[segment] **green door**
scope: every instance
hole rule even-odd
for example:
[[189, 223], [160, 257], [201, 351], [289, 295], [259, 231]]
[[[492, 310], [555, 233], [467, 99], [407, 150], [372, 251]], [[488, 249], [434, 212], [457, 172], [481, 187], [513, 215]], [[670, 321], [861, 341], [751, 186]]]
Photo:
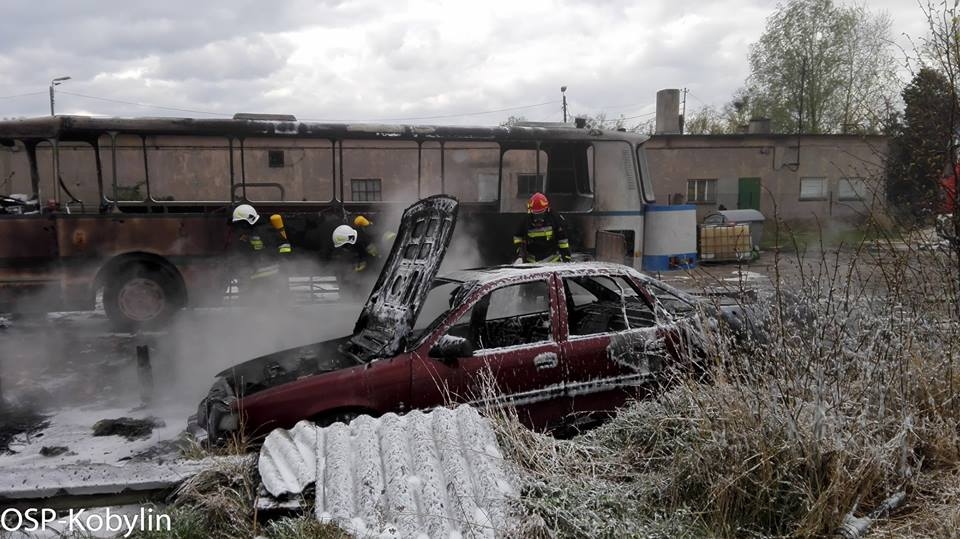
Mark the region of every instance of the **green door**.
[[760, 196], [761, 178], [739, 178], [738, 193], [738, 209], [760, 209]]

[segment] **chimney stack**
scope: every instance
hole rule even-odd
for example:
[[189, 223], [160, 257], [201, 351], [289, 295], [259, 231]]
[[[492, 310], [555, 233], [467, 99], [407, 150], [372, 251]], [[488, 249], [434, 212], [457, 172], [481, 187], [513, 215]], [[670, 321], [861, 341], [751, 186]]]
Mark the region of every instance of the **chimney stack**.
[[662, 89], [657, 92], [656, 109], [656, 118], [655, 135], [680, 134], [680, 93], [679, 89]]

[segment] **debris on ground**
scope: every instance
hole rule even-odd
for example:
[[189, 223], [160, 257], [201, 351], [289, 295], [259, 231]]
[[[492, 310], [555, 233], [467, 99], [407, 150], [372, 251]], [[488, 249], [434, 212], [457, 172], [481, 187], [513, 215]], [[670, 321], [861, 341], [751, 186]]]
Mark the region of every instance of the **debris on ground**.
[[53, 457], [62, 455], [70, 452], [69, 448], [65, 446], [43, 446], [40, 450], [40, 455], [46, 457]]
[[10, 327], [11, 323], [9, 319], [3, 316], [0, 316], [0, 329], [5, 329], [9, 327]]
[[11, 454], [16, 453], [8, 447], [16, 436], [23, 434], [30, 435], [46, 428], [50, 425], [47, 417], [35, 412], [33, 408], [16, 405], [4, 405], [0, 402], [0, 454]]
[[185, 452], [190, 448], [190, 442], [182, 438], [168, 440], [163, 440], [143, 450], [118, 460], [123, 461], [150, 461], [163, 462], [167, 460], [175, 460], [182, 457]]
[[154, 417], [150, 417], [139, 419], [124, 417], [115, 419], [106, 419], [98, 421], [93, 427], [93, 436], [121, 436], [130, 441], [149, 437], [152, 433], [154, 428], [164, 427], [166, 422]]

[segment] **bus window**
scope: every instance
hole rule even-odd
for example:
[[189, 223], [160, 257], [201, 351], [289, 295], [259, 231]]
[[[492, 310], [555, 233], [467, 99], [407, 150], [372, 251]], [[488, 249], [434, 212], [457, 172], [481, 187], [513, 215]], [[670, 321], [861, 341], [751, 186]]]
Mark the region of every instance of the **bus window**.
[[551, 202], [551, 206], [559, 211], [566, 212], [589, 211], [593, 205], [593, 157], [594, 149], [590, 143], [582, 142], [561, 142], [557, 143], [545, 143], [540, 146], [549, 155], [545, 191]]
[[[310, 202], [327, 202], [333, 199], [333, 144], [328, 140], [293, 140], [260, 138], [242, 140], [243, 169], [246, 198], [252, 201], [287, 202], [305, 201]], [[242, 192], [238, 184], [235, 188], [239, 197]]]
[[418, 199], [418, 185], [419, 147], [416, 141], [366, 140], [347, 140], [342, 142], [343, 160], [343, 197], [345, 202], [390, 201], [413, 201]]
[[444, 193], [454, 196], [461, 202], [491, 202], [496, 201], [497, 186], [494, 184], [499, 176], [500, 158], [500, 147], [498, 143], [478, 142], [446, 142], [444, 146], [444, 172], [443, 177]]
[[643, 191], [644, 200], [649, 203], [654, 203], [656, 200], [652, 180], [647, 168], [645, 153], [642, 146], [638, 145], [637, 150], [638, 163], [641, 176], [641, 184]]
[[37, 163], [42, 203], [56, 198], [63, 208], [68, 208], [72, 212], [97, 212], [100, 205], [100, 198], [94, 149], [91, 144], [76, 142], [58, 142], [60, 184], [58, 186], [53, 171], [53, 145], [44, 141], [37, 146]]
[[[108, 200], [120, 202], [144, 202], [147, 197], [147, 187], [142, 138], [135, 135], [118, 135], [115, 139], [107, 135], [101, 135], [98, 141], [100, 149], [100, 156], [103, 169], [104, 195]], [[114, 192], [114, 156], [116, 165], [116, 192]]]
[[526, 202], [533, 193], [545, 191], [548, 160], [546, 152], [529, 149], [510, 149], [503, 153], [501, 212], [526, 213]]
[[438, 142], [428, 141], [421, 144], [420, 181], [420, 189], [421, 197], [442, 193], [441, 175], [442, 171], [441, 166], [441, 144]]
[[601, 141], [594, 143], [596, 158], [596, 195], [597, 199], [596, 208], [602, 211], [638, 211], [642, 210], [641, 194], [638, 188], [637, 169], [630, 144], [626, 142], [614, 141]]
[[230, 187], [230, 159], [229, 142], [227, 138], [218, 137], [162, 136], [148, 136], [146, 140], [147, 167], [149, 174], [150, 194], [154, 201], [206, 201], [225, 202], [231, 200]]
[[0, 146], [0, 193], [5, 195], [18, 194], [30, 196], [34, 194], [30, 170], [29, 157], [25, 147], [20, 141], [15, 141], [14, 146]]

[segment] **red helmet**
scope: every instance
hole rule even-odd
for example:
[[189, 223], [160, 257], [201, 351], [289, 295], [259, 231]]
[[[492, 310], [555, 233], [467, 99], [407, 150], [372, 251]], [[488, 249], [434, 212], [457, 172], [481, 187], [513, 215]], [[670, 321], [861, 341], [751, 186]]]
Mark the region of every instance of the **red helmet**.
[[546, 212], [549, 208], [549, 202], [546, 196], [539, 192], [535, 192], [530, 198], [527, 203], [528, 213], [539, 214]]

